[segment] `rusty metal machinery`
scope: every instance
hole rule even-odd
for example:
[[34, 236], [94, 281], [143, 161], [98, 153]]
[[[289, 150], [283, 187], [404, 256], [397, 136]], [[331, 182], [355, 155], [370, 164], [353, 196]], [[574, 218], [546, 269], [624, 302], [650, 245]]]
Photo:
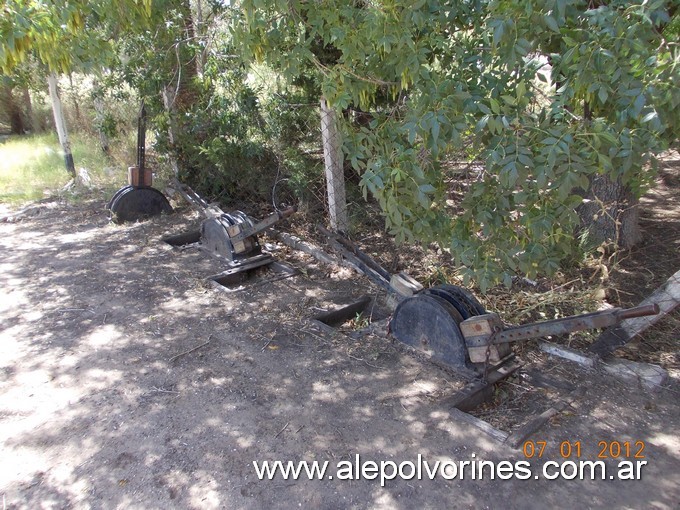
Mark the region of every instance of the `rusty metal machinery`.
[[606, 328], [617, 324], [626, 319], [659, 314], [659, 306], [655, 304], [625, 309], [617, 308], [524, 325], [514, 326], [505, 328], [498, 314], [492, 313], [470, 318], [459, 325], [464, 337], [471, 363], [499, 362], [504, 354], [502, 347], [515, 342], [552, 335], [556, 335], [592, 329]]
[[559, 319], [506, 328], [497, 314], [486, 312], [478, 301], [470, 293], [459, 287], [448, 285], [440, 285], [423, 291], [402, 301], [396, 308], [390, 323], [390, 330], [396, 339], [421, 352], [425, 353], [435, 361], [455, 369], [475, 369], [487, 372], [490, 367], [498, 366], [512, 357], [511, 343], [530, 339], [591, 329], [605, 328], [617, 324], [625, 319], [657, 314], [660, 310], [657, 305], [640, 306], [629, 309], [618, 308]]
[[447, 284], [426, 288], [404, 273], [392, 275], [350, 241], [338, 234], [319, 227], [320, 231], [328, 237], [329, 244], [360, 271], [380, 286], [386, 289], [400, 301], [393, 312], [388, 329], [394, 338], [411, 348], [426, 355], [433, 361], [471, 377], [477, 378], [481, 371], [486, 381], [490, 371], [497, 372], [490, 379], [498, 380], [520, 367], [514, 360], [510, 343], [518, 341], [591, 329], [606, 328], [629, 318], [659, 314], [659, 308], [656, 304], [628, 309], [613, 309], [560, 319], [506, 328], [497, 314], [487, 312], [478, 300], [464, 288]]
[[146, 110], [143, 102], [138, 119], [137, 156], [137, 165], [129, 168], [129, 184], [118, 190], [113, 196], [107, 205], [107, 209], [111, 211], [113, 221], [119, 223], [134, 221], [164, 213], [170, 214], [173, 210], [166, 197], [158, 190], [152, 187], [152, 172], [145, 167]]
[[236, 265], [257, 257], [263, 256], [262, 249], [256, 235], [278, 222], [291, 216], [296, 210], [293, 206], [280, 211], [276, 211], [257, 223], [241, 211], [235, 211], [228, 213], [221, 213], [208, 218], [202, 223], [200, 233], [200, 248], [210, 254], [222, 258], [232, 265]]
[[217, 206], [209, 204], [188, 186], [176, 181], [175, 185], [185, 199], [203, 212], [206, 218], [202, 223], [199, 231], [194, 231], [164, 238], [165, 242], [174, 246], [197, 245], [199, 249], [226, 262], [229, 268], [227, 272], [231, 275], [251, 270], [271, 263], [273, 259], [271, 255], [263, 252], [257, 234], [297, 212], [295, 207], [288, 207], [274, 212], [259, 222], [253, 219], [243, 212], [237, 211], [226, 213]]

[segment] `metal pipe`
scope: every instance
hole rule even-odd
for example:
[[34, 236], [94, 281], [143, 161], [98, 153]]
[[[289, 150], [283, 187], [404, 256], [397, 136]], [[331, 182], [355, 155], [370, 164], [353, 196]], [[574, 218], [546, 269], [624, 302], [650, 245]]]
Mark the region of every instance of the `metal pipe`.
[[151, 182], [146, 183], [145, 168], [145, 147], [146, 125], [146, 111], [144, 101], [142, 101], [138, 119], [137, 154], [137, 165], [139, 170], [138, 186], [150, 186]]

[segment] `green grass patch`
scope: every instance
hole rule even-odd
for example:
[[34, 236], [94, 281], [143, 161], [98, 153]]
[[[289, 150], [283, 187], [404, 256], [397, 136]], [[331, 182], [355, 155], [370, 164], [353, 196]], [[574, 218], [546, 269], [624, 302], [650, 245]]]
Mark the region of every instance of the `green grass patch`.
[[[55, 194], [67, 184], [71, 177], [65, 169], [64, 158], [56, 136], [52, 134], [10, 137], [0, 144], [0, 202], [18, 205], [43, 198]], [[76, 168], [86, 168], [96, 187], [100, 189], [114, 188], [124, 183], [126, 174], [124, 166], [113, 162], [103, 154], [97, 141], [87, 136], [76, 134], [71, 137], [72, 151]]]

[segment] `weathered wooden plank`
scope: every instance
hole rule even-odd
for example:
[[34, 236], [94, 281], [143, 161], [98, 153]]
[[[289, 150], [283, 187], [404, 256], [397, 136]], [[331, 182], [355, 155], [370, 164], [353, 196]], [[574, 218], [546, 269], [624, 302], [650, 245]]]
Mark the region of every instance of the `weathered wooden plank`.
[[560, 402], [555, 406], [550, 408], [537, 417], [531, 419], [509, 435], [506, 441], [508, 444], [515, 448], [522, 444], [533, 434], [537, 431], [551, 418], [563, 410], [568, 405], [564, 402]]
[[363, 274], [366, 276], [379, 286], [388, 290], [391, 290], [390, 284], [377, 272], [366, 264], [336, 240], [330, 236], [329, 240], [329, 244], [333, 249], [337, 251]]
[[570, 360], [582, 366], [590, 368], [595, 368], [598, 362], [598, 358], [594, 354], [560, 345], [545, 341], [539, 341], [539, 349], [549, 354]]
[[656, 315], [626, 319], [618, 325], [610, 328], [603, 332], [588, 349], [603, 358], [612, 354], [615, 350], [624, 345], [656, 323], [673, 310], [680, 305], [680, 269], [651, 295], [642, 301], [641, 305], [657, 304], [661, 312]]
[[463, 422], [467, 424], [475, 427], [492, 437], [494, 439], [502, 443], [506, 441], [509, 435], [507, 432], [494, 427], [490, 424], [463, 411], [457, 408], [453, 408], [448, 411], [452, 419]]
[[510, 360], [499, 367], [490, 371], [487, 375], [486, 382], [480, 380], [471, 382], [458, 392], [447, 399], [444, 400], [443, 404], [450, 408], [456, 408], [466, 412], [473, 409], [490, 398], [493, 394], [493, 387], [495, 383], [509, 376], [521, 367], [520, 363], [514, 360]]
[[602, 362], [602, 369], [608, 374], [623, 380], [638, 382], [645, 388], [653, 390], [665, 384], [668, 379], [668, 372], [662, 368], [656, 365], [646, 363], [636, 362], [625, 359], [612, 358]]
[[368, 255], [363, 252], [359, 247], [347, 239], [339, 235], [334, 234], [321, 226], [319, 226], [320, 231], [329, 237], [331, 237], [336, 241], [342, 245], [349, 251], [365, 264], [387, 281], [391, 279], [392, 275], [376, 261]]
[[522, 444], [533, 434], [537, 431], [551, 418], [559, 413], [585, 394], [586, 389], [582, 387], [576, 389], [564, 399], [559, 401], [538, 416], [528, 421], [508, 436], [506, 442], [515, 448]]
[[392, 275], [390, 278], [390, 286], [400, 295], [404, 297], [409, 297], [420, 291], [425, 287], [409, 275], [401, 271], [400, 273]]
[[341, 261], [321, 249], [321, 248], [290, 234], [270, 229], [270, 231], [274, 237], [290, 248], [309, 254], [321, 262], [330, 265], [339, 266], [343, 265]]

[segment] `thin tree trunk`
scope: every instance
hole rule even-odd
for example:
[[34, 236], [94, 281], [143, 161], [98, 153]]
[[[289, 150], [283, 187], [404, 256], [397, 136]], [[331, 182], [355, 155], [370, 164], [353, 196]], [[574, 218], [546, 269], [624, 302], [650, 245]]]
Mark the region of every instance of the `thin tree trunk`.
[[101, 97], [96, 96], [93, 101], [97, 122], [101, 148], [104, 154], [108, 156], [110, 153], [110, 148], [109, 139], [104, 127], [103, 123], [105, 118], [105, 110], [104, 103]]
[[[185, 151], [192, 151], [192, 147], [182, 143], [182, 136], [190, 129], [187, 124], [191, 122], [184, 113], [191, 111], [199, 97], [194, 81], [197, 76], [197, 65], [193, 58], [197, 57], [192, 51], [190, 45], [183, 43], [176, 44], [173, 65], [176, 71], [174, 81], [164, 86], [161, 92], [164, 106], [170, 117], [169, 132], [169, 140], [171, 147], [170, 159], [175, 176], [179, 176], [181, 164], [183, 171], [191, 172], [191, 169], [182, 164], [186, 157]], [[183, 20], [184, 28], [183, 40], [188, 41], [193, 41], [195, 37], [194, 21], [192, 15], [190, 0], [182, 0], [179, 5]]]
[[199, 76], [203, 76], [203, 73], [207, 57], [208, 42], [206, 39], [206, 32], [202, 4], [202, 0], [194, 0], [196, 16], [193, 25], [195, 36], [206, 43], [202, 51], [199, 52], [196, 57], [196, 62], [197, 72]]
[[79, 105], [79, 99], [78, 94], [75, 87], [73, 83], [72, 74], [69, 74], [69, 81], [74, 108], [76, 116], [76, 125], [82, 125], [81, 120], [81, 115]]
[[176, 117], [174, 105], [175, 95], [175, 91], [169, 86], [164, 86], [161, 93], [165, 109], [169, 116], [168, 135], [168, 139], [170, 146], [170, 161], [174, 176], [179, 178], [179, 167], [176, 155], [176, 150], [177, 128], [175, 118]]
[[110, 155], [110, 145], [108, 136], [104, 127], [104, 123], [106, 116], [106, 114], [104, 102], [101, 96], [102, 91], [97, 80], [93, 81], [93, 88], [94, 94], [93, 103], [95, 111], [95, 117], [100, 139], [100, 145], [104, 154], [108, 156]]
[[61, 100], [59, 96], [57, 77], [54, 73], [50, 73], [48, 80], [49, 90], [56, 128], [60, 144], [64, 153], [64, 157], [66, 169], [73, 179], [77, 177], [70, 145], [66, 123], [64, 118]]
[[10, 133], [19, 135], [24, 134], [25, 127], [21, 110], [15, 99], [13, 92], [14, 87], [11, 83], [7, 82], [2, 87], [0, 99], [3, 108], [7, 114], [10, 126]]
[[619, 181], [614, 181], [604, 174], [592, 180], [591, 187], [585, 200], [578, 208], [582, 229], [586, 231], [590, 242], [594, 244], [612, 243], [621, 248], [628, 249], [639, 243], [642, 239], [639, 223], [639, 202], [628, 189]]
[[[174, 106], [177, 110], [180, 113], [190, 110], [195, 104], [198, 96], [194, 81], [198, 74], [197, 65], [194, 59], [198, 60], [197, 56], [191, 49], [189, 44], [182, 43], [178, 45], [176, 54], [177, 60], [177, 66], [179, 75], [178, 86], [174, 99]], [[186, 0], [181, 3], [180, 8], [183, 17], [184, 29], [184, 37], [186, 41], [194, 41], [196, 34], [189, 0]]]
[[326, 101], [323, 97], [320, 102], [321, 127], [324, 156], [328, 203], [331, 227], [336, 231], [346, 232], [348, 228], [347, 206], [346, 202], [341, 134], [338, 129], [337, 122], [337, 112], [328, 106]]
[[23, 107], [24, 115], [24, 129], [27, 131], [34, 131], [34, 118], [31, 98], [30, 93], [27, 87], [23, 87], [22, 90]]

